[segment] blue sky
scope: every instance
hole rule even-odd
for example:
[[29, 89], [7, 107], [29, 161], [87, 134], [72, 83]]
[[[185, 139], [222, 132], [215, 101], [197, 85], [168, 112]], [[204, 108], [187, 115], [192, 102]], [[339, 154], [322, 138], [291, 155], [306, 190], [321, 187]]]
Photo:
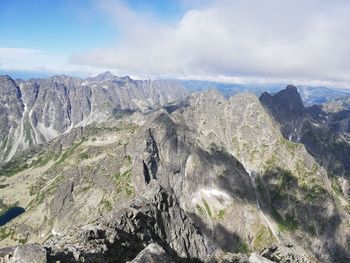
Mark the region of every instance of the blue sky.
[[325, 0], [265, 0], [76, 0], [0, 0], [0, 74], [7, 73], [15, 74], [19, 76], [63, 74], [89, 76], [109, 69], [119, 75], [129, 75], [140, 78], [170, 77], [204, 79], [243, 83], [250, 82], [289, 82], [304, 84], [343, 86], [350, 86], [350, 1], [340, 0], [331, 1]]
[[[49, 56], [54, 56], [55, 60], [62, 64], [70, 60], [70, 55], [79, 52], [96, 48], [110, 47], [118, 43], [120, 36], [120, 27], [123, 26], [115, 23], [112, 17], [107, 16], [100, 5], [98, 1], [90, 0], [38, 0], [34, 1], [20, 0], [2, 0], [0, 3], [0, 48], [4, 48], [3, 54], [9, 49], [27, 51], [30, 53], [33, 51]], [[121, 3], [136, 12], [148, 13], [158, 21], [164, 21], [166, 22], [178, 20], [184, 12], [184, 6], [177, 1], [173, 0], [166, 1], [162, 0], [153, 0], [149, 1], [139, 0], [122, 1]], [[35, 65], [35, 61], [19, 61], [16, 59], [7, 58], [12, 55], [8, 51], [8, 55], [1, 58], [0, 52], [0, 72], [11, 72], [20, 76], [28, 76], [32, 73], [36, 76], [44, 76], [56, 73], [60, 73], [60, 65], [55, 65], [49, 62]], [[72, 74], [84, 75], [85, 72], [80, 72], [78, 70]], [[31, 55], [27, 56], [30, 60]]]
[[[46, 0], [27, 1], [25, 0], [17, 0], [5, 1], [0, 1], [0, 16], [1, 32], [0, 45], [20, 48], [24, 48], [44, 50], [49, 52], [66, 53], [81, 49], [96, 47], [94, 46], [106, 45], [116, 37], [117, 30], [100, 16], [96, 14], [93, 18], [84, 20], [80, 17], [79, 13], [85, 10], [79, 10], [80, 6], [72, 1]], [[94, 35], [93, 39], [90, 35]]]
[[[86, 49], [99, 47], [108, 46], [118, 39], [118, 26], [113, 23], [110, 18], [106, 18], [103, 13], [96, 11], [98, 4], [96, 1], [83, 0], [37, 0], [33, 1], [23, 0], [2, 0], [0, 3], [0, 26], [1, 33], [0, 42], [0, 46], [8, 46], [20, 48], [38, 49], [59, 54], [65, 54]], [[167, 1], [161, 0], [146, 1], [142, 0], [133, 0], [123, 2], [135, 10], [142, 12], [152, 12], [158, 19], [169, 20], [181, 17], [182, 6], [176, 1], [171, 0]]]

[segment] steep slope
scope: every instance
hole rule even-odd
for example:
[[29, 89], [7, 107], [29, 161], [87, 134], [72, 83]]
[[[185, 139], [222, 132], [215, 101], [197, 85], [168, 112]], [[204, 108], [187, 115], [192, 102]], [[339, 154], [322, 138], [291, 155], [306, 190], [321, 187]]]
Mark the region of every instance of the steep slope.
[[[303, 242], [305, 246], [310, 246], [318, 256], [328, 258], [331, 262], [333, 256], [347, 257], [344, 249], [347, 245], [347, 237], [349, 233], [347, 226], [349, 216], [346, 211], [348, 202], [340, 203], [344, 201], [342, 197], [336, 197], [338, 201], [334, 201], [334, 194], [326, 172], [307, 152], [302, 145], [290, 142], [281, 136], [278, 126], [274, 124], [270, 117], [254, 95], [244, 94], [235, 96], [226, 101], [213, 91], [207, 93], [202, 93], [194, 97], [191, 103], [192, 107], [187, 107], [182, 115], [183, 121], [199, 133], [198, 138], [201, 144], [218, 149], [224, 149], [238, 159], [250, 174], [257, 189], [257, 201], [262, 211], [262, 218], [270, 222], [272, 217], [278, 224], [283, 239], [283, 230], [291, 231], [296, 239]], [[327, 245], [329, 240], [333, 240], [334, 247]], [[270, 229], [274, 232], [274, 224], [270, 223]], [[330, 258], [322, 253], [326, 254], [331, 253]]]
[[57, 235], [62, 231], [76, 225], [82, 225], [90, 223], [97, 219], [102, 214], [111, 211], [114, 205], [122, 205], [135, 195], [134, 187], [130, 184], [130, 171], [132, 163], [131, 157], [125, 153], [125, 146], [132, 135], [137, 129], [138, 125], [132, 122], [112, 121], [112, 123], [106, 122], [101, 126], [97, 125], [91, 125], [84, 128], [77, 128], [66, 134], [57, 138], [36, 153], [21, 159], [16, 163], [11, 163], [7, 169], [11, 172], [1, 176], [1, 188], [0, 199], [9, 207], [15, 204], [25, 208], [26, 212], [17, 220], [11, 221], [14, 225], [10, 228], [6, 227], [2, 229], [3, 236], [11, 233], [11, 238], [3, 244], [9, 245], [14, 242], [24, 242], [28, 240], [41, 242], [53, 235]]
[[291, 141], [303, 143], [310, 154], [312, 154], [320, 164], [324, 166], [329, 171], [330, 175], [338, 175], [332, 179], [334, 188], [342, 188], [343, 193], [347, 198], [349, 194], [350, 163], [349, 124], [349, 112], [328, 113], [324, 112], [319, 106], [314, 106], [306, 109], [302, 104], [300, 96], [295, 87], [288, 86], [287, 88], [272, 96], [265, 92], [260, 98], [261, 102], [279, 124], [282, 133], [284, 137]]
[[20, 138], [23, 133], [23, 115], [26, 109], [22, 99], [22, 94], [19, 88], [13, 80], [8, 76], [0, 76], [0, 81], [1, 85], [0, 92], [0, 149], [1, 151], [0, 162], [5, 156], [13, 154], [12, 145], [17, 148], [20, 143]]
[[47, 142], [68, 131], [75, 127], [83, 126], [96, 121], [103, 121], [113, 114], [118, 114], [124, 111], [133, 111], [137, 110], [144, 111], [150, 110], [180, 99], [186, 96], [186, 91], [177, 81], [171, 81], [133, 80], [128, 77], [119, 78], [107, 72], [94, 78], [82, 79], [65, 76], [55, 76], [48, 79], [33, 79], [28, 81], [18, 80], [17, 83], [7, 76], [0, 78], [0, 90], [3, 102], [1, 110], [1, 122], [3, 123], [0, 135], [0, 147], [5, 150], [0, 153], [0, 162], [7, 162], [12, 159], [15, 154], [29, 148], [31, 146]]

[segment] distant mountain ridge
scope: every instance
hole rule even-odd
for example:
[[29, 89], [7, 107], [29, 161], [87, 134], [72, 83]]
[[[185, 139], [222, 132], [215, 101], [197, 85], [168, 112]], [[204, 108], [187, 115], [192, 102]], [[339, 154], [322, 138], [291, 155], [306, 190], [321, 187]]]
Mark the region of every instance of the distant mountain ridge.
[[[191, 92], [207, 90], [207, 89], [212, 88], [216, 89], [219, 91], [227, 98], [236, 94], [240, 92], [249, 92], [253, 93], [259, 97], [265, 92], [268, 92], [272, 94], [276, 93], [281, 90], [287, 85], [283, 84], [246, 84], [226, 83], [222, 83], [213, 81], [195, 80], [181, 80], [182, 84]], [[300, 94], [301, 98], [303, 102], [306, 106], [310, 106], [314, 104], [321, 104], [326, 103], [339, 98], [350, 96], [350, 90], [342, 89], [335, 89], [324, 87], [301, 86], [297, 86], [297, 89]]]
[[168, 103], [181, 99], [187, 95], [187, 91], [178, 81], [162, 80], [134, 80], [129, 77], [117, 77], [108, 71], [95, 77], [84, 79], [62, 75], [51, 77], [47, 79], [14, 80], [8, 76], [0, 76], [0, 150], [0, 162], [9, 161], [17, 152], [28, 148], [34, 145], [46, 142], [76, 127], [105, 120], [116, 112], [126, 110], [137, 110], [145, 112], [151, 109], [158, 108]]

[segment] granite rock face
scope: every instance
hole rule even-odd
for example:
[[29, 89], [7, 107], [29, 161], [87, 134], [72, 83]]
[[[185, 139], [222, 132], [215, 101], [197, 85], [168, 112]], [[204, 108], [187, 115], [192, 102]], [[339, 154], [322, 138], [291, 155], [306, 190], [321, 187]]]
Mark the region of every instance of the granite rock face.
[[149, 245], [139, 253], [137, 257], [133, 259], [130, 263], [156, 263], [161, 262], [168, 263], [172, 263], [174, 262], [165, 252], [163, 248], [158, 245], [153, 243]]
[[1, 151], [0, 158], [0, 163], [10, 161], [16, 153], [20, 152], [34, 145], [46, 142], [78, 126], [83, 126], [96, 121], [102, 122], [114, 114], [120, 114], [126, 111], [148, 111], [185, 97], [187, 93], [179, 82], [167, 80], [134, 80], [128, 77], [119, 78], [108, 72], [92, 78], [82, 79], [66, 76], [56, 76], [46, 79], [33, 79], [26, 81], [20, 80], [14, 81], [8, 76], [0, 76], [0, 93], [1, 97], [0, 116], [0, 147]]
[[21, 246], [5, 249], [0, 249], [0, 262], [7, 263], [47, 263], [47, 254], [45, 249], [39, 244], [27, 244]]

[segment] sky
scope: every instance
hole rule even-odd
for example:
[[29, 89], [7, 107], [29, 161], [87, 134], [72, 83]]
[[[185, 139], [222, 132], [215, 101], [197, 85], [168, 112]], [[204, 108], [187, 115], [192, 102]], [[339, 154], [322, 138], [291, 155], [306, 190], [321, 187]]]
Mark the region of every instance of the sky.
[[350, 87], [350, 1], [344, 0], [153, 0], [0, 0], [0, 72], [27, 75], [41, 75], [64, 74], [80, 76], [90, 76], [108, 70], [118, 75], [128, 75], [138, 78], [170, 78], [204, 79], [228, 82], [245, 83], [251, 82], [270, 83], [286, 82], [290, 83]]

